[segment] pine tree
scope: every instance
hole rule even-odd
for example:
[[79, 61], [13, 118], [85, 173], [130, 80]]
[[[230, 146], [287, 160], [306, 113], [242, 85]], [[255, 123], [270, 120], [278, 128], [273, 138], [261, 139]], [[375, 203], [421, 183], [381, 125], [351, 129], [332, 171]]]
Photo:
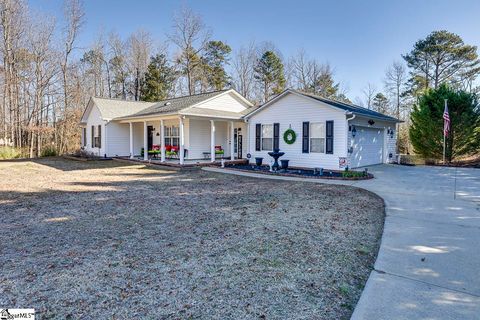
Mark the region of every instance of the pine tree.
[[480, 150], [480, 112], [477, 99], [475, 95], [462, 91], [456, 91], [444, 84], [437, 89], [428, 90], [424, 96], [420, 97], [418, 105], [414, 105], [411, 115], [411, 120], [412, 124], [409, 131], [410, 139], [416, 153], [431, 159], [441, 159], [443, 155], [443, 125], [444, 99], [448, 99], [448, 105], [450, 121], [450, 131], [446, 141], [446, 159], [449, 161], [458, 157], [472, 154]]
[[461, 37], [448, 31], [443, 30], [441, 31], [434, 31], [425, 38], [416, 42], [411, 52], [403, 56], [408, 65], [412, 70], [411, 74], [413, 80], [422, 90], [430, 88], [437, 88], [443, 83], [457, 84], [462, 81], [474, 79], [480, 70], [480, 61], [478, 58], [477, 47], [465, 44]]
[[372, 105], [374, 110], [381, 113], [386, 114], [388, 113], [389, 100], [388, 99], [383, 93], [377, 93], [373, 99]]
[[229, 83], [230, 79], [224, 67], [228, 64], [228, 56], [231, 52], [231, 47], [221, 41], [209, 41], [206, 46], [204, 55], [203, 55], [202, 59], [204, 66], [204, 70], [206, 74], [206, 79], [209, 87], [215, 90], [221, 90], [225, 88]]
[[263, 88], [264, 101], [267, 101], [271, 96], [279, 93], [284, 90], [286, 82], [284, 72], [284, 68], [283, 64], [281, 60], [274, 52], [270, 51], [266, 51], [258, 61], [254, 69], [255, 74], [254, 76], [257, 81], [260, 82]]
[[175, 77], [175, 71], [173, 67], [169, 66], [166, 56], [163, 54], [158, 54], [152, 58], [147, 68], [147, 72], [145, 75], [145, 80], [142, 84], [141, 91], [141, 100], [146, 101], [160, 101], [166, 99], [172, 87]]
[[337, 95], [339, 90], [340, 84], [335, 82], [333, 76], [333, 71], [329, 64], [319, 65], [315, 63], [312, 68], [312, 83], [310, 86], [310, 91], [315, 94], [319, 95], [323, 97], [333, 99], [338, 99]]

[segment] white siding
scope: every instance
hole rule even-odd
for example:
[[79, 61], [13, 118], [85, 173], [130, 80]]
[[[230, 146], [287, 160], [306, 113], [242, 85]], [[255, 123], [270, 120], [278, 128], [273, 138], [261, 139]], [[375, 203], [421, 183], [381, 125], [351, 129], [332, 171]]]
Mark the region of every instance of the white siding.
[[[395, 130], [393, 137], [394, 138], [390, 138], [390, 135], [386, 135], [386, 153], [385, 162], [390, 163], [396, 162], [397, 155], [397, 131], [396, 126], [392, 125], [391, 129]], [[390, 156], [391, 153], [391, 158]]]
[[[396, 124], [392, 122], [383, 121], [372, 119], [376, 122], [372, 125], [369, 125], [368, 122], [369, 118], [357, 116], [354, 120], [349, 121], [349, 125], [353, 125], [357, 127], [357, 131], [363, 127], [370, 128], [375, 128], [383, 130], [383, 163], [387, 163], [395, 161], [396, 157], [396, 140], [397, 135], [396, 128]], [[348, 131], [348, 140], [347, 145], [350, 147], [354, 147], [354, 142], [352, 139], [351, 133], [352, 132]], [[352, 166], [353, 162], [352, 160], [353, 154], [349, 152], [348, 157], [348, 162], [349, 166], [353, 168], [355, 166]], [[396, 131], [395, 132], [393, 138], [390, 138], [390, 135], [387, 134], [388, 129], [392, 129]], [[362, 155], [368, 157], [371, 155]], [[388, 156], [392, 153], [392, 157]]]
[[[236, 122], [235, 125], [236, 128], [240, 128], [241, 130], [240, 132], [242, 136], [242, 157], [245, 158], [248, 152], [248, 141], [247, 124], [243, 122]], [[237, 157], [237, 154], [234, 156]]]
[[[138, 122], [140, 123], [133, 123], [133, 152], [135, 156], [139, 156], [141, 153], [141, 148], [143, 148], [144, 144], [144, 126], [143, 122]], [[129, 142], [127, 142], [128, 147], [129, 146]]]
[[228, 122], [222, 121], [215, 121], [215, 144], [216, 146], [220, 146], [223, 148], [225, 157], [229, 157], [230, 155], [229, 133], [229, 129]]
[[204, 157], [203, 152], [210, 152], [210, 137], [211, 125], [209, 120], [205, 120], [189, 119], [190, 129], [190, 144], [188, 154], [190, 159], [201, 159]]
[[[264, 163], [269, 163], [272, 159], [267, 153], [269, 151], [255, 151], [255, 124], [259, 123], [266, 124], [280, 123], [280, 132], [279, 147], [285, 154], [281, 159], [286, 159], [290, 160], [290, 166], [303, 167], [321, 167], [329, 169], [339, 169], [339, 157], [347, 157], [347, 133], [345, 112], [331, 107], [320, 102], [313, 101], [310, 99], [292, 94], [289, 94], [262, 110], [252, 116], [249, 120], [249, 149], [252, 156], [252, 161], [254, 161], [254, 157], [264, 157]], [[304, 121], [315, 122], [324, 122], [330, 120], [334, 120], [334, 141], [333, 154], [317, 153], [302, 153], [302, 124]], [[296, 141], [290, 145], [286, 144], [283, 139], [283, 134], [290, 127], [296, 132]]]
[[130, 156], [129, 137], [129, 123], [125, 124], [116, 122], [110, 122], [105, 125], [106, 140], [106, 144], [107, 156], [111, 157], [120, 156]]
[[[228, 93], [218, 97], [195, 106], [197, 108], [201, 108], [218, 110], [236, 112], [240, 112], [244, 110], [248, 107], [242, 102], [232, 93]], [[185, 112], [188, 113], [188, 110]]]
[[[84, 148], [87, 152], [91, 152], [98, 156], [103, 156], [105, 153], [105, 148], [106, 144], [105, 137], [105, 127], [104, 122], [98, 109], [94, 104], [88, 116], [86, 126], [87, 130], [87, 144]], [[101, 125], [101, 148], [93, 147], [92, 134], [91, 135], [92, 125], [95, 126], [95, 136], [97, 136], [98, 125]]]
[[[190, 135], [189, 158], [192, 159], [200, 159], [204, 158], [203, 152], [210, 152], [211, 130], [211, 124], [209, 120], [190, 119]], [[215, 127], [216, 131], [215, 138], [215, 145], [220, 145], [224, 150], [224, 157], [230, 157], [231, 138], [230, 133], [230, 121], [225, 121], [215, 120]], [[241, 122], [234, 122], [234, 128], [242, 128], [243, 143], [242, 144], [242, 154], [244, 158], [247, 152], [246, 142], [245, 123]]]

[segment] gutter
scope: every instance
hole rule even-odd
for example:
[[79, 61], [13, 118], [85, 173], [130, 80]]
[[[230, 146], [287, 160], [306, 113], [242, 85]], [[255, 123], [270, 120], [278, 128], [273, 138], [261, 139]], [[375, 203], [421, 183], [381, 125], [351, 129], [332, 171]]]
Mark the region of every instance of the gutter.
[[[350, 124], [349, 126], [349, 121], [354, 120], [356, 118], [356, 114], [355, 114], [352, 112], [345, 112], [346, 116], [346, 120], [347, 124], [346, 128], [347, 132], [346, 136], [348, 137], [349, 135], [349, 130]], [[349, 159], [350, 155], [349, 150], [350, 148], [347, 143], [347, 149], [346, 151], [347, 159]], [[350, 114], [352, 117], [349, 118]], [[347, 137], [347, 141], [348, 143], [348, 139]], [[347, 161], [348, 164], [348, 160]]]
[[[347, 125], [349, 120], [350, 121], [356, 118], [356, 114], [355, 114], [352, 112], [347, 112], [345, 113], [347, 117], [347, 119], [346, 119], [347, 121]], [[349, 115], [353, 115], [352, 116], [351, 118], [348, 118]]]

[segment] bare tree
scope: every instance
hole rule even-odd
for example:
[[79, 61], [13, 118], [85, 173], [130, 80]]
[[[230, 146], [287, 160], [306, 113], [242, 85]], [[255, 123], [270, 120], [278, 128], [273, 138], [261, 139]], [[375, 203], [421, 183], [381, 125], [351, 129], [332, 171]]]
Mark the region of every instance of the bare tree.
[[394, 101], [395, 105], [395, 114], [398, 119], [400, 118], [400, 113], [402, 106], [402, 96], [407, 78], [405, 66], [400, 62], [393, 62], [393, 64], [387, 68], [384, 81], [385, 88]]
[[134, 100], [138, 101], [140, 98], [140, 88], [148, 65], [152, 44], [151, 37], [149, 33], [143, 30], [139, 30], [131, 35], [128, 41], [129, 45], [129, 56], [130, 66], [131, 72], [133, 76], [133, 90]]
[[4, 83], [3, 102], [4, 106], [2, 123], [3, 121], [4, 141], [12, 141], [14, 146], [22, 148], [22, 131], [20, 119], [19, 90], [19, 78], [17, 66], [18, 55], [23, 45], [22, 41], [25, 28], [25, 16], [26, 6], [24, 1], [6, 0], [0, 2], [0, 18], [2, 37], [2, 48], [4, 76]]
[[311, 89], [312, 77], [312, 73], [314, 66], [315, 62], [308, 59], [307, 55], [304, 49], [300, 49], [296, 55], [290, 59], [290, 64], [292, 72], [294, 83], [293, 85], [297, 88], [303, 91], [308, 91]]
[[108, 43], [109, 49], [111, 53], [111, 57], [108, 62], [109, 66], [109, 70], [111, 70], [112, 76], [111, 82], [113, 87], [113, 96], [125, 99], [127, 98], [127, 80], [129, 72], [128, 68], [127, 59], [127, 46], [124, 41], [123, 42], [117, 34], [112, 32], [109, 36]]
[[[71, 54], [75, 48], [75, 42], [77, 39], [80, 29], [84, 22], [84, 12], [80, 0], [67, 0], [64, 4], [64, 18], [66, 22], [63, 31], [63, 56], [60, 62], [63, 82], [63, 90], [64, 94], [63, 99], [63, 113], [66, 114], [69, 112], [69, 85], [68, 81], [69, 63], [69, 59]], [[58, 146], [60, 152], [64, 152], [66, 145], [66, 135], [64, 131], [60, 136], [60, 140]]]
[[255, 44], [253, 41], [246, 46], [240, 48], [235, 55], [232, 64], [234, 73], [233, 77], [234, 81], [234, 86], [242, 95], [248, 99], [253, 99], [255, 95], [253, 91], [254, 91], [255, 82], [254, 75], [254, 68], [257, 58]]
[[[46, 110], [49, 106], [45, 102], [44, 98], [51, 83], [57, 73], [56, 57], [52, 47], [52, 42], [55, 24], [53, 19], [45, 19], [45, 16], [39, 17], [31, 21], [31, 26], [28, 31], [28, 42], [34, 77], [32, 81], [34, 85], [34, 93], [33, 104], [29, 115], [28, 122], [30, 137], [30, 141], [29, 154], [32, 159], [35, 156], [40, 157], [42, 149], [42, 135], [45, 131], [44, 114]], [[36, 154], [34, 154], [34, 147], [36, 144]]]
[[210, 31], [206, 28], [204, 23], [200, 16], [196, 14], [188, 7], [183, 7], [181, 11], [175, 14], [174, 18], [173, 33], [167, 36], [178, 47], [180, 51], [177, 55], [176, 59], [186, 77], [188, 90], [188, 94], [195, 94], [195, 74], [201, 62], [199, 56], [205, 47], [210, 38]]
[[362, 90], [363, 94], [364, 94], [365, 104], [368, 109], [372, 109], [373, 101], [377, 91], [376, 87], [373, 84], [369, 83], [368, 83], [366, 87]]

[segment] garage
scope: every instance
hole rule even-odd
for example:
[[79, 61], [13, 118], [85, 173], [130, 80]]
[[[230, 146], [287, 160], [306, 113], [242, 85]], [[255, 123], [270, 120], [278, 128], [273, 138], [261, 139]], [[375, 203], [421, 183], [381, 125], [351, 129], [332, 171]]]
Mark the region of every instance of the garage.
[[363, 127], [356, 126], [355, 131], [355, 137], [352, 137], [351, 146], [353, 148], [350, 160], [351, 161], [350, 166], [353, 168], [383, 163], [384, 137], [384, 129]]

